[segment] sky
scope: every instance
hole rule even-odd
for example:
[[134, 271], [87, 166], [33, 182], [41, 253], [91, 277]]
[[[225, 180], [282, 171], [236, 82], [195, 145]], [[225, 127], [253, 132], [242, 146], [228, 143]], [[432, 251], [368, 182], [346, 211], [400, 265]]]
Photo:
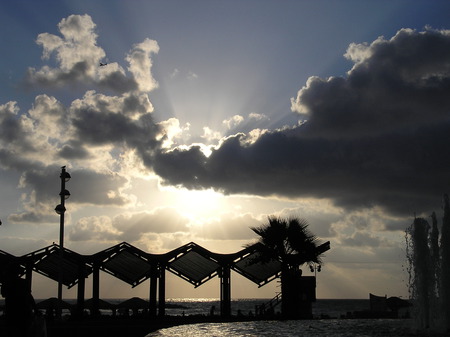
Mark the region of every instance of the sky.
[[[310, 229], [322, 242], [331, 241], [331, 250], [325, 254], [322, 272], [317, 274], [317, 298], [368, 298], [369, 294], [408, 297], [405, 239], [405, 230], [417, 215], [428, 218], [433, 210], [442, 219], [442, 195], [450, 191], [450, 160], [447, 156], [450, 130], [450, 5], [449, 1], [234, 1], [119, 1], [115, 0], [31, 1], [19, 0], [0, 4], [0, 43], [2, 47], [0, 67], [0, 249], [19, 256], [59, 241], [59, 217], [53, 209], [59, 203], [60, 169], [65, 165], [72, 178], [65, 186], [72, 193], [66, 204], [64, 246], [81, 254], [92, 254], [125, 241], [149, 253], [164, 253], [192, 241], [216, 253], [233, 253], [258, 239], [250, 228], [264, 224], [269, 216], [304, 218]], [[219, 298], [219, 282], [217, 277], [196, 289], [174, 275], [167, 275], [167, 298]], [[102, 272], [101, 298], [118, 298], [134, 296], [148, 297], [148, 282], [134, 288]], [[232, 298], [274, 296], [280, 285], [275, 281], [261, 288], [233, 272], [232, 277]], [[56, 296], [57, 283], [33, 273], [33, 293], [36, 298]], [[76, 289], [64, 290], [64, 297], [75, 297]], [[86, 298], [92, 297], [88, 279]], [[306, 267], [303, 275], [313, 275]]]

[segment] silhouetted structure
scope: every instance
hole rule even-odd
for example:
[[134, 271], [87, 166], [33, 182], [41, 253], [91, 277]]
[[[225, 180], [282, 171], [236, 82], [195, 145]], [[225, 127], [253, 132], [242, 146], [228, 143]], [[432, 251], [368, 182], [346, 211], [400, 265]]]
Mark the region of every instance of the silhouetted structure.
[[36, 306], [33, 298], [31, 294], [31, 290], [26, 280], [19, 276], [25, 271], [18, 263], [10, 262], [3, 271], [1, 294], [5, 299], [5, 309], [7, 334], [12, 337], [27, 336], [28, 331], [30, 328], [33, 316], [33, 310], [36, 310]]
[[312, 318], [312, 302], [316, 300], [315, 292], [316, 282], [315, 277], [302, 277], [302, 272], [300, 268], [303, 264], [317, 264], [322, 265], [321, 257], [324, 252], [330, 249], [330, 245], [329, 241], [319, 246], [318, 239], [307, 229], [308, 225], [305, 220], [293, 218], [289, 219], [285, 219], [273, 217], [269, 217], [268, 223], [261, 226], [252, 228], [255, 233], [259, 235], [259, 245], [256, 246], [259, 255], [255, 258], [254, 262], [265, 263], [271, 263], [271, 261], [279, 261], [281, 272], [281, 295], [282, 316], [285, 318], [295, 319], [300, 318]]
[[[60, 266], [63, 272], [62, 283], [69, 288], [77, 285], [77, 304], [72, 314], [81, 318], [86, 307], [95, 315], [99, 313], [102, 303], [99, 297], [100, 291], [100, 271], [110, 274], [134, 287], [149, 279], [150, 283], [150, 295], [147, 304], [148, 317], [165, 316], [165, 274], [167, 270], [190, 283], [196, 288], [216, 276], [220, 278], [220, 316], [225, 317], [231, 316], [231, 269], [254, 282], [260, 287], [281, 276], [281, 262], [275, 258], [270, 261], [258, 261], [260, 254], [260, 244], [251, 245], [235, 253], [229, 254], [214, 253], [192, 242], [175, 249], [164, 254], [155, 254], [147, 253], [125, 242], [121, 243], [92, 255], [81, 255], [64, 247], [62, 264], [59, 245], [54, 244], [20, 257], [15, 257], [5, 252], [0, 251], [0, 260], [18, 259], [26, 275], [27, 282], [31, 286], [32, 271], [36, 272], [58, 282]], [[86, 279], [92, 274], [92, 282], [93, 296], [87, 305], [84, 300]]]
[[[192, 242], [175, 249], [164, 254], [153, 254], [147, 253], [125, 242], [121, 243], [92, 255], [81, 255], [64, 247], [63, 261], [61, 264], [59, 246], [54, 244], [19, 257], [0, 251], [0, 262], [13, 259], [19, 261], [26, 275], [27, 284], [31, 285], [32, 271], [36, 272], [58, 282], [61, 265], [63, 272], [62, 284], [69, 288], [77, 285], [77, 306], [73, 310], [73, 314], [78, 317], [82, 317], [84, 308], [88, 308], [84, 300], [86, 280], [92, 273], [93, 297], [89, 302], [89, 309], [93, 314], [98, 313], [101, 306], [100, 293], [100, 271], [110, 274], [134, 287], [149, 279], [150, 283], [150, 294], [148, 304], [148, 313], [150, 317], [165, 316], [165, 272], [169, 271], [197, 287], [217, 276], [221, 279], [220, 286], [221, 303], [220, 308], [220, 315], [224, 317], [231, 316], [231, 292], [230, 271], [234, 270], [255, 283], [262, 286], [280, 276], [280, 262], [275, 260], [270, 263], [254, 263], [258, 245], [253, 245], [233, 254], [224, 254], [214, 253]], [[6, 264], [1, 263], [0, 268]]]

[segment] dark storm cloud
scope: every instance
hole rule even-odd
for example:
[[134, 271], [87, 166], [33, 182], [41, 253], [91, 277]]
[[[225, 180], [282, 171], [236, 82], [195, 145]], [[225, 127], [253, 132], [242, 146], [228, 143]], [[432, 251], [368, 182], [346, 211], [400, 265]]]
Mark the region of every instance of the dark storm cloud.
[[[110, 195], [109, 191], [116, 191], [126, 183], [126, 179], [115, 173], [103, 173], [86, 170], [76, 170], [69, 170], [72, 178], [66, 185], [71, 194], [70, 201], [74, 203], [84, 204], [105, 205], [122, 205], [128, 202], [123, 196], [117, 195]], [[49, 166], [38, 169], [30, 170], [23, 173], [21, 180], [22, 185], [32, 189], [36, 195], [36, 199], [42, 203], [51, 202], [56, 202], [60, 199], [58, 195], [60, 186], [59, 180], [59, 176], [61, 169], [55, 166]]]
[[124, 196], [119, 194], [118, 191], [127, 183], [127, 179], [117, 173], [109, 172], [97, 172], [89, 170], [75, 170], [71, 172], [72, 178], [72, 183], [67, 186], [72, 194], [71, 199], [74, 202], [81, 204], [104, 205], [112, 205], [119, 206], [127, 204], [130, 201]]
[[67, 84], [83, 83], [90, 82], [90, 77], [87, 72], [94, 67], [93, 66], [84, 61], [75, 63], [70, 69], [65, 71], [53, 69], [51, 76], [46, 72], [40, 71], [40, 72], [33, 68], [29, 68], [26, 75], [25, 80], [25, 85], [31, 88], [32, 87], [60, 88]]
[[[12, 160], [6, 155], [0, 151], [0, 159], [6, 159], [11, 168], [19, 169], [23, 171], [20, 180], [19, 187], [24, 190], [23, 209], [18, 213], [12, 214], [8, 216], [8, 221], [19, 223], [44, 223], [53, 222], [55, 218], [54, 208], [59, 203], [60, 181], [60, 176], [61, 168], [54, 165], [45, 166], [36, 162], [24, 161], [16, 161]], [[72, 179], [66, 183], [66, 189], [71, 192], [70, 203], [75, 207], [82, 205], [122, 206], [130, 202], [125, 195], [120, 194], [119, 190], [127, 183], [126, 179], [115, 173], [104, 173], [87, 170], [75, 170], [69, 169]]]
[[108, 74], [99, 80], [98, 83], [99, 87], [103, 89], [107, 89], [112, 90], [119, 93], [123, 93], [132, 91], [137, 90], [138, 86], [137, 82], [131, 78], [127, 78], [122, 72], [116, 71]]
[[0, 144], [6, 144], [5, 147], [12, 148], [19, 152], [27, 152], [35, 150], [32, 142], [30, 142], [26, 136], [26, 131], [24, 128], [21, 117], [18, 114], [19, 110], [15, 102], [10, 102], [4, 105], [0, 105]]
[[8, 221], [12, 223], [35, 223], [33, 224], [44, 222], [50, 222], [55, 220], [55, 216], [51, 217], [49, 214], [45, 215], [41, 212], [33, 210], [28, 211], [17, 214], [13, 213], [8, 216]]
[[92, 91], [87, 93], [83, 99], [73, 103], [71, 110], [71, 124], [74, 132], [72, 141], [87, 147], [113, 144], [117, 146], [123, 146], [137, 151], [142, 159], [147, 165], [151, 165], [153, 153], [160, 145], [160, 141], [156, 139], [160, 131], [159, 127], [154, 121], [150, 112], [153, 108], [146, 95], [131, 94], [119, 97], [111, 97], [96, 93]]
[[73, 121], [73, 125], [77, 131], [76, 137], [83, 140], [83, 142], [94, 145], [101, 145], [126, 141], [130, 138], [128, 137], [141, 136], [142, 139], [141, 129], [138, 125], [122, 114], [112, 113], [107, 114], [97, 111], [85, 109], [87, 110], [78, 110]]
[[279, 195], [293, 197], [331, 198], [337, 205], [350, 208], [381, 206], [390, 212], [407, 215], [438, 208], [442, 193], [450, 190], [450, 158], [447, 150], [450, 127], [450, 32], [430, 30], [423, 31], [401, 30], [390, 40], [379, 38], [371, 44], [351, 45], [345, 55], [355, 63], [347, 77], [324, 79], [312, 77], [292, 102], [293, 110], [305, 115], [309, 122], [297, 127], [265, 133], [254, 143], [247, 142], [243, 134], [230, 137], [207, 158], [195, 146], [187, 150], [179, 149], [158, 155], [154, 170], [169, 184], [180, 185], [190, 188], [214, 188], [227, 193], [248, 193], [258, 195]]
[[122, 174], [111, 173], [116, 164], [112, 158], [132, 150], [147, 164], [151, 164], [153, 152], [160, 144], [156, 139], [159, 129], [153, 120], [150, 111], [153, 109], [146, 94], [132, 94], [119, 97], [113, 97], [88, 92], [83, 99], [74, 101], [69, 108], [62, 106], [55, 98], [43, 95], [37, 97], [32, 108], [25, 114], [19, 115], [17, 105], [13, 102], [0, 106], [0, 168], [21, 171], [19, 186], [24, 192], [23, 207], [18, 214], [13, 214], [8, 218], [12, 222], [48, 222], [58, 201], [60, 166], [56, 163], [67, 163], [67, 159], [75, 167], [87, 167], [76, 163], [80, 161], [95, 160], [102, 155], [111, 167], [107, 169], [107, 164], [99, 168], [93, 164], [84, 170], [69, 168], [74, 179], [67, 185], [72, 194], [71, 201], [75, 206], [82, 204], [110, 206], [124, 206], [130, 202], [129, 196], [122, 192], [129, 179]]
[[[101, 149], [106, 160], [130, 150], [135, 151], [146, 164], [151, 164], [153, 152], [160, 144], [156, 139], [159, 129], [150, 113], [153, 109], [146, 94], [130, 94], [122, 96], [107, 96], [90, 91], [81, 99], [74, 101], [69, 109], [62, 106], [55, 98], [44, 95], [37, 96], [33, 106], [26, 114], [19, 115], [17, 105], [13, 102], [0, 106], [0, 166], [5, 169], [12, 169], [22, 172], [20, 187], [27, 191], [27, 208], [24, 213], [16, 215], [14, 219], [26, 220], [40, 218], [45, 221], [45, 212], [52, 212], [57, 194], [60, 167], [55, 163], [61, 162], [65, 163], [68, 159], [77, 166], [75, 161], [98, 158], [97, 148]], [[77, 182], [70, 187], [73, 197], [70, 201], [82, 204], [123, 206], [130, 201], [120, 192], [129, 180], [120, 174], [104, 173], [105, 169], [92, 167], [72, 172], [77, 178]]]
[[83, 159], [89, 158], [90, 156], [89, 152], [86, 150], [81, 141], [73, 140], [71, 141], [70, 141], [66, 144], [62, 146], [61, 150], [58, 152], [58, 156], [64, 159], [70, 160]]
[[11, 169], [16, 170], [20, 172], [30, 168], [31, 163], [28, 160], [21, 157], [17, 155], [17, 153], [4, 149], [0, 149], [0, 164], [1, 168], [6, 169]]
[[96, 64], [89, 64], [83, 61], [75, 64], [68, 70], [64, 71], [60, 69], [53, 69], [50, 76], [47, 72], [37, 71], [33, 68], [29, 68], [23, 83], [26, 88], [61, 88], [67, 85], [71, 85], [77, 87], [87, 87], [91, 88], [96, 86], [101, 89], [111, 90], [118, 93], [123, 93], [136, 90], [138, 88], [137, 83], [133, 78], [130, 78], [120, 71], [112, 71], [100, 78], [95, 78], [89, 73], [93, 72], [98, 65]]
[[292, 105], [293, 110], [305, 114], [308, 121], [304, 136], [333, 138], [352, 137], [359, 137], [382, 134], [392, 132], [399, 133], [402, 129], [411, 130], [423, 125], [433, 125], [447, 119], [450, 100], [448, 93], [450, 86], [450, 33], [430, 30], [423, 32], [417, 32], [405, 29], [400, 31], [390, 40], [379, 38], [371, 44], [353, 44], [347, 49], [346, 57], [356, 63], [349, 72], [347, 78], [336, 77], [325, 79], [314, 77], [310, 78], [306, 86], [300, 90]]

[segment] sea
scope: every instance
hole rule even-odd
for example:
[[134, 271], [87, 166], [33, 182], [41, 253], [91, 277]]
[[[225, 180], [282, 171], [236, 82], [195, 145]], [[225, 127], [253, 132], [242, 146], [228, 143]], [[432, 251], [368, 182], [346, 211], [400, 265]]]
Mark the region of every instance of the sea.
[[[313, 318], [340, 318], [356, 311], [362, 311], [369, 310], [370, 304], [369, 299], [319, 299], [312, 304]], [[210, 315], [211, 308], [215, 307], [215, 314], [220, 314], [220, 303], [219, 299], [211, 299], [207, 298], [203, 299], [193, 298], [175, 298], [166, 300], [167, 307], [166, 312], [167, 315]], [[231, 301], [231, 315], [252, 315], [256, 313], [256, 308], [263, 304], [267, 304], [270, 299], [235, 299]], [[275, 313], [281, 309], [279, 305], [275, 307]]]
[[[342, 318], [356, 311], [362, 311], [369, 310], [370, 304], [368, 299], [319, 299], [312, 303], [313, 318]], [[166, 314], [171, 316], [210, 315], [212, 307], [215, 315], [220, 315], [220, 300], [208, 298], [173, 298], [166, 300]], [[231, 299], [231, 314], [236, 316], [241, 315], [248, 316], [255, 315], [257, 307], [268, 303], [270, 299]], [[106, 299], [104, 300], [114, 305], [119, 304], [128, 299], [119, 299]], [[2, 308], [4, 305], [4, 299], [0, 298], [0, 317], [3, 313]], [[63, 300], [75, 306], [76, 299], [63, 299]], [[113, 311], [107, 310], [101, 310], [103, 315], [111, 315]], [[280, 306], [275, 306], [275, 313], [279, 312]], [[45, 299], [36, 299], [37, 304]], [[65, 314], [70, 314], [70, 311], [65, 309]]]

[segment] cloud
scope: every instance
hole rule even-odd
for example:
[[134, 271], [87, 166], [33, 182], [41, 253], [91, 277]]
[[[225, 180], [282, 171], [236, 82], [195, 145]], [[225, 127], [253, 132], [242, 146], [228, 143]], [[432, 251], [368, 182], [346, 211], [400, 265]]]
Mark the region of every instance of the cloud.
[[[71, 186], [73, 197], [72, 202], [83, 204], [112, 205], [122, 206], [130, 202], [130, 198], [122, 192], [129, 180], [119, 173], [112, 173], [114, 168], [120, 170], [122, 163], [121, 153], [135, 152], [142, 162], [150, 163], [153, 151], [161, 145], [156, 139], [160, 129], [152, 120], [151, 112], [153, 108], [146, 94], [126, 94], [122, 96], [108, 96], [89, 91], [84, 97], [73, 102], [69, 108], [65, 107], [53, 97], [42, 95], [36, 97], [33, 107], [26, 113], [18, 115], [18, 108], [15, 102], [10, 102], [0, 107], [0, 155], [2, 167], [23, 172], [19, 186], [30, 196], [35, 195], [27, 201], [27, 212], [14, 216], [14, 221], [40, 218], [44, 219], [43, 211], [51, 211], [54, 203], [54, 186], [60, 170], [58, 163], [71, 159], [71, 173], [78, 183]], [[52, 206], [43, 207], [48, 201]]]
[[411, 132], [419, 127], [435, 125], [446, 119], [450, 99], [446, 94], [450, 85], [450, 31], [427, 30], [419, 32], [408, 29], [402, 29], [388, 41], [381, 37], [370, 44], [351, 44], [344, 56], [355, 63], [346, 78], [334, 77], [323, 79], [316, 77], [309, 78], [305, 86], [298, 93], [297, 97], [292, 99], [292, 110], [307, 116], [308, 122], [303, 133], [309, 136], [331, 138], [377, 136], [388, 133]]
[[0, 145], [4, 151], [21, 153], [19, 152], [29, 153], [35, 150], [33, 143], [26, 137], [30, 126], [25, 117], [19, 116], [19, 109], [16, 102], [11, 101], [0, 106]]
[[160, 144], [155, 140], [159, 130], [151, 115], [153, 108], [146, 94], [137, 95], [133, 94], [127, 94], [120, 96], [109, 96], [92, 91], [88, 91], [82, 99], [76, 100], [71, 104], [71, 121], [73, 128], [73, 139], [80, 139], [85, 143], [90, 145], [121, 144], [136, 149], [144, 156], [150, 151]]
[[194, 80], [198, 79], [198, 74], [194, 73], [193, 71], [189, 71], [187, 75], [187, 79], [190, 80]]
[[239, 115], [235, 115], [227, 119], [222, 121], [222, 125], [224, 128], [224, 134], [230, 135], [235, 134], [239, 132], [256, 135], [256, 134], [261, 132], [265, 132], [264, 128], [270, 119], [265, 115], [252, 112], [246, 117]]
[[155, 53], [159, 53], [159, 47], [156, 41], [146, 38], [142, 43], [136, 44], [128, 55], [126, 59], [129, 63], [129, 71], [133, 74], [138, 86], [141, 91], [150, 91], [157, 87], [158, 85], [151, 73], [152, 63], [150, 56]]
[[174, 68], [172, 72], [169, 74], [169, 78], [172, 79], [181, 79], [191, 81], [197, 80], [199, 78], [198, 74], [190, 70], [181, 72], [178, 68]]
[[175, 144], [177, 140], [182, 138], [184, 134], [188, 132], [191, 124], [187, 123], [181, 127], [180, 122], [177, 118], [169, 118], [168, 120], [157, 123], [161, 128], [160, 138], [158, 138], [162, 140], [162, 148], [171, 148]]
[[93, 66], [88, 69], [93, 73], [94, 67], [98, 65], [99, 60], [105, 56], [104, 50], [96, 45], [97, 35], [94, 31], [96, 26], [89, 15], [71, 15], [67, 18], [62, 19], [58, 26], [58, 28], [63, 37], [62, 38], [48, 33], [39, 34], [36, 42], [44, 48], [43, 58], [47, 60], [54, 51], [63, 71], [67, 71], [73, 68], [76, 64], [87, 61]]
[[120, 93], [137, 91], [146, 92], [150, 91], [157, 87], [157, 83], [152, 76], [151, 71], [152, 64], [151, 55], [159, 52], [159, 47], [156, 41], [148, 39], [135, 45], [127, 55], [125, 59], [129, 64], [128, 69], [131, 75], [130, 77], [117, 62], [109, 63], [105, 66], [100, 67], [100, 63], [106, 55], [104, 50], [97, 45], [97, 35], [95, 31], [96, 26], [89, 15], [73, 15], [61, 20], [58, 26], [61, 36], [48, 33], [39, 34], [35, 43], [43, 47], [43, 59], [48, 60], [51, 56], [55, 55], [57, 67], [45, 65], [39, 69], [29, 67], [24, 82], [27, 87], [36, 88], [60, 88], [67, 85], [81, 87], [92, 86]]
[[37, 250], [47, 246], [53, 243], [49, 240], [47, 240], [40, 238], [35, 237], [31, 238], [15, 237], [1, 235], [3, 236], [0, 239], [0, 243], [2, 250], [17, 256], [21, 256]]
[[263, 114], [260, 114], [258, 113], [253, 112], [249, 114], [249, 119], [252, 119], [256, 121], [262, 121], [269, 120], [269, 117]]
[[119, 238], [120, 234], [112, 225], [111, 218], [104, 216], [93, 216], [91, 217], [84, 217], [78, 220], [77, 223], [69, 227], [67, 231], [69, 240], [74, 241], [94, 241], [98, 242], [111, 241], [115, 241]]
[[429, 29], [422, 32], [402, 29], [390, 40], [380, 38], [370, 44], [350, 45], [345, 56], [355, 63], [346, 77], [321, 78], [311, 77], [292, 101], [292, 109], [308, 118], [307, 123], [284, 129], [265, 132], [255, 140], [242, 133], [224, 138], [208, 157], [202, 154], [199, 147], [177, 148], [157, 155], [154, 165], [155, 172], [162, 177], [165, 183], [194, 189], [213, 188], [228, 194], [243, 193], [263, 196], [274, 195], [289, 197], [329, 198], [338, 206], [349, 209], [380, 207], [391, 214], [409, 215], [439, 208], [442, 193], [450, 190], [450, 160], [445, 156], [450, 124], [448, 117], [450, 102], [448, 94], [450, 87], [450, 32]]
[[56, 222], [57, 216], [54, 210], [56, 203], [54, 203], [38, 200], [37, 197], [38, 193], [34, 190], [33, 190], [27, 194], [22, 194], [22, 210], [19, 212], [10, 214], [7, 219], [11, 223], [25, 223], [30, 224], [49, 223]]
[[176, 68], [174, 68], [174, 69], [170, 75], [169, 74], [169, 78], [173, 79], [174, 78], [178, 76], [179, 72], [180, 71]]
[[114, 242], [121, 241], [125, 241], [131, 243], [149, 240], [148, 234], [158, 234], [153, 240], [158, 238], [160, 234], [170, 234], [188, 232], [187, 224], [189, 220], [181, 215], [174, 208], [158, 208], [151, 212], [125, 213], [117, 215], [112, 218], [105, 216], [95, 216], [82, 218], [75, 224], [71, 226], [68, 232], [70, 240], [75, 241], [110, 241]]
[[387, 242], [381, 238], [369, 232], [355, 232], [352, 236], [344, 239], [342, 243], [345, 247], [370, 247], [377, 248], [382, 247], [387, 245]]
[[191, 233], [198, 239], [227, 240], [248, 240], [255, 239], [255, 233], [249, 228], [259, 226], [262, 222], [260, 218], [248, 213], [241, 214], [227, 213], [223, 213], [211, 219], [200, 225], [195, 226], [191, 229]]
[[159, 234], [163, 233], [188, 232], [187, 222], [188, 224], [188, 219], [181, 215], [173, 208], [158, 208], [150, 212], [144, 212], [129, 214], [124, 214], [114, 217], [113, 222], [114, 227], [121, 231], [122, 237], [128, 241], [133, 241], [138, 239], [143, 233], [155, 233]]
[[118, 95], [105, 94], [96, 90], [89, 90], [80, 98], [65, 105], [56, 98], [47, 94], [37, 95], [29, 111], [20, 112], [17, 103], [12, 101], [0, 106], [0, 166], [4, 169], [10, 169], [21, 172], [20, 188], [24, 191], [24, 208], [9, 217], [13, 222], [46, 222], [54, 212], [55, 187], [61, 166], [70, 162], [69, 169], [75, 182], [67, 185], [72, 194], [71, 203], [76, 208], [82, 205], [97, 205], [122, 207], [131, 203], [136, 198], [124, 192], [130, 183], [128, 167], [133, 160], [133, 167], [151, 167], [154, 153], [167, 138], [160, 127], [153, 119], [153, 106], [146, 92], [158, 86], [151, 73], [151, 56], [160, 50], [156, 41], [147, 39], [133, 46], [126, 58], [129, 64], [128, 73], [115, 62], [100, 68], [99, 63], [105, 56], [103, 49], [97, 45], [96, 27], [89, 15], [71, 15], [57, 24], [61, 36], [45, 33], [38, 35], [37, 43], [42, 46], [44, 61], [54, 56], [56, 67], [44, 66], [40, 70], [29, 69], [27, 80], [28, 85], [42, 87], [57, 87], [77, 85], [93, 87], [97, 89], [114, 89]]
[[[126, 196], [120, 192], [127, 182], [125, 178], [116, 173], [110, 172], [97, 172], [85, 169], [75, 169], [70, 171], [72, 178], [66, 185], [67, 189], [71, 192], [71, 202], [85, 205], [89, 204], [98, 205], [124, 205], [129, 202]], [[35, 167], [24, 172], [21, 177], [19, 187], [28, 189], [32, 189], [30, 195], [35, 195], [35, 199], [42, 203], [55, 202], [55, 187], [59, 188], [59, 180], [60, 168], [56, 166], [48, 166], [46, 167]]]
[[231, 129], [234, 128], [240, 124], [244, 121], [244, 118], [242, 116], [238, 115], [235, 115], [225, 121], [224, 119], [222, 123], [226, 126], [227, 129]]
[[209, 127], [205, 126], [204, 128], [203, 126], [203, 135], [201, 135], [201, 137], [207, 144], [213, 141], [216, 141], [221, 139], [222, 137], [221, 133], [219, 131], [215, 131], [213, 130]]

